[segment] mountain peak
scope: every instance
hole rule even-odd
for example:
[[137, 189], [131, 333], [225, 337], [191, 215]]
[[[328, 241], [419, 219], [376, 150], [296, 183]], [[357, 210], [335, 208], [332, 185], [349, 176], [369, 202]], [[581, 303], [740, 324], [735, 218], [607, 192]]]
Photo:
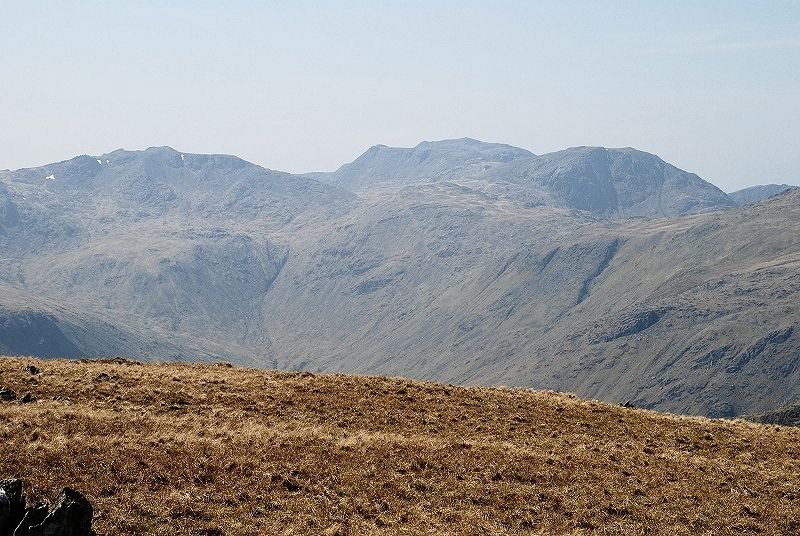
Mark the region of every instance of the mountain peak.
[[461, 170], [471, 172], [486, 165], [493, 165], [518, 159], [534, 156], [530, 151], [505, 144], [483, 142], [470, 138], [461, 138], [430, 141], [423, 141], [413, 147], [391, 147], [384, 145], [374, 145], [352, 162], [344, 165], [331, 174], [314, 175], [325, 181], [353, 190], [372, 187], [397, 186], [442, 180], [456, 174]]
[[425, 140], [419, 143], [416, 147], [435, 146], [462, 146], [467, 147], [504, 145], [506, 144], [491, 143], [482, 141], [468, 137], [463, 137], [461, 138], [457, 138], [437, 140]]
[[541, 192], [550, 198], [552, 204], [613, 217], [661, 217], [711, 211], [736, 206], [725, 193], [696, 175], [682, 170], [666, 162], [656, 155], [632, 148], [611, 148], [588, 146], [578, 146], [536, 157], [520, 159], [487, 170], [478, 177], [489, 180], [499, 180], [516, 183]]

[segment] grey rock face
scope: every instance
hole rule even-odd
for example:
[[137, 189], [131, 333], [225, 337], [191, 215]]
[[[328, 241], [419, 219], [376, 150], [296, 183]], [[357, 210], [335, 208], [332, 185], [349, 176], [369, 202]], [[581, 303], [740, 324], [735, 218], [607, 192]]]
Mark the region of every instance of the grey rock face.
[[17, 226], [19, 222], [19, 215], [17, 207], [8, 191], [2, 183], [0, 183], [0, 233], [8, 233], [10, 228]]

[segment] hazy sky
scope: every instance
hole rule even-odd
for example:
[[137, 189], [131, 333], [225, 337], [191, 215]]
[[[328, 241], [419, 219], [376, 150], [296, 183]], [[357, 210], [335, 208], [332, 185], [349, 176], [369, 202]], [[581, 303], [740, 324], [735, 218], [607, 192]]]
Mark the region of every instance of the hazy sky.
[[0, 0], [0, 168], [26, 167], [82, 155], [167, 144], [185, 152], [229, 152], [270, 168], [291, 171], [332, 170], [375, 144], [410, 146], [420, 141], [465, 136], [508, 143], [542, 153], [577, 145], [631, 146], [651, 152], [726, 189], [762, 182], [800, 183], [800, 1], [516, 2], [491, 1], [315, 2], [156, 1], [50, 2]]

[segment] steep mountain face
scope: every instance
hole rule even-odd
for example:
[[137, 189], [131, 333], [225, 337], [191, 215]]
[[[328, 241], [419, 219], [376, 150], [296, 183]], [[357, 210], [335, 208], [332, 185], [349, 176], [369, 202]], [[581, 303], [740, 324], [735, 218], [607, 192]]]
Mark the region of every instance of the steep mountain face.
[[554, 327], [549, 336], [561, 337], [557, 350], [539, 364], [530, 361], [515, 372], [535, 379], [548, 374], [556, 385], [593, 395], [629, 400], [641, 406], [728, 417], [752, 410], [763, 411], [798, 401], [800, 374], [800, 335], [798, 331], [800, 280], [800, 242], [796, 241], [800, 217], [800, 192], [796, 191], [744, 209], [663, 223], [649, 228], [628, 228], [622, 236], [623, 243], [603, 272], [592, 283], [591, 294], [560, 327]]
[[791, 185], [783, 184], [766, 184], [764, 185], [757, 185], [742, 189], [728, 194], [730, 198], [734, 200], [739, 206], [757, 202], [796, 187]]
[[[717, 188], [650, 155], [630, 149], [576, 148], [541, 156], [507, 146], [454, 139], [396, 151], [380, 147], [333, 175], [294, 176], [265, 169], [230, 156], [180, 153], [166, 147], [81, 158], [33, 169], [0, 173], [0, 352], [43, 355], [121, 355], [143, 359], [229, 360], [255, 366], [400, 375], [462, 383], [496, 383], [575, 391], [588, 396], [665, 410], [723, 416], [760, 412], [800, 401], [800, 328], [797, 324], [800, 283], [800, 192], [795, 190], [740, 209]], [[358, 193], [329, 183], [340, 181]]]
[[6, 187], [0, 182], [0, 234], [8, 234], [9, 230], [16, 226], [19, 221], [19, 216], [17, 208], [12, 199]]
[[510, 209], [508, 204], [463, 194], [453, 202], [452, 188], [431, 184], [423, 192], [405, 190], [400, 199], [352, 212], [341, 224], [342, 233], [326, 233], [324, 241], [300, 251], [289, 261], [295, 278], [279, 278], [268, 298], [283, 314], [267, 319], [280, 366], [404, 374], [452, 382], [513, 384], [558, 389], [665, 410], [725, 416], [780, 406], [800, 396], [800, 346], [797, 323], [800, 286], [800, 243], [796, 239], [800, 213], [797, 196], [774, 199], [770, 204], [718, 214], [645, 222], [581, 219], [548, 207]]

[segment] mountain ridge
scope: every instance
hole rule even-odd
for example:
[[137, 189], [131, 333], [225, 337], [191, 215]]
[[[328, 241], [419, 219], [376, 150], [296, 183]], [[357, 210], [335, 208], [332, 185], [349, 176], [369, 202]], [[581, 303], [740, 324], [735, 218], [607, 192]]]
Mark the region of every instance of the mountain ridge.
[[[313, 173], [314, 178], [358, 192], [443, 181], [451, 181], [474, 186], [477, 182], [484, 189], [508, 183], [527, 189], [527, 199], [534, 199], [533, 204], [547, 203], [608, 216], [625, 217], [663, 217], [731, 208], [737, 205], [723, 191], [698, 177], [665, 162], [655, 155], [631, 148], [577, 147], [540, 155], [503, 145], [504, 153], [497, 153], [497, 145], [470, 139], [423, 142], [413, 148], [394, 148], [381, 145], [373, 146], [354, 161], [331, 173]], [[439, 157], [434, 171], [424, 162], [430, 152], [427, 147], [434, 147]], [[454, 151], [443, 162], [441, 153], [449, 148], [463, 149], [466, 143], [469, 148], [481, 147], [481, 152]]]
[[797, 186], [786, 184], [761, 184], [750, 186], [727, 194], [740, 206], [760, 201], [767, 198], [798, 187]]
[[[35, 323], [21, 321], [22, 303], [31, 303], [36, 317], [51, 322], [82, 357], [119, 354], [142, 359], [228, 360], [252, 366], [401, 375], [449, 382], [510, 384], [568, 390], [610, 401], [632, 400], [642, 407], [718, 416], [763, 412], [799, 399], [793, 355], [798, 343], [796, 300], [799, 296], [796, 191], [738, 208], [718, 189], [652, 155], [631, 149], [576, 148], [540, 156], [514, 151], [501, 163], [508, 146], [463, 139], [419, 144], [420, 151], [438, 147], [419, 167], [420, 181], [355, 192], [311, 178], [272, 171], [229, 155], [194, 155], [159, 146], [138, 152], [118, 151], [0, 175], [0, 284], [11, 290], [0, 295], [0, 323], [28, 327], [22, 340], [1, 347], [7, 352], [23, 351], [40, 338]], [[747, 392], [740, 379], [750, 375], [759, 392]], [[456, 147], [453, 159], [443, 158], [447, 142]], [[429, 170], [445, 170], [431, 183]]]

